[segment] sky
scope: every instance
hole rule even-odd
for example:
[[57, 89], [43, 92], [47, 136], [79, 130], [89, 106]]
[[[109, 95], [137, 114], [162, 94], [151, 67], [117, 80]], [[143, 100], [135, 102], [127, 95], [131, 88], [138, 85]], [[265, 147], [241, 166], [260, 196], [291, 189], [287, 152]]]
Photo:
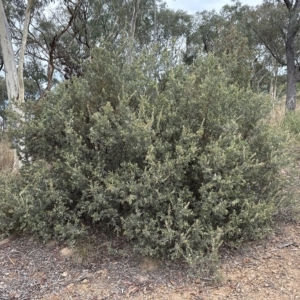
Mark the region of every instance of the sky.
[[[209, 11], [214, 9], [218, 12], [223, 6], [227, 4], [231, 4], [231, 0], [208, 0], [210, 1], [204, 0], [165, 0], [168, 6], [172, 9], [179, 9], [190, 12], [191, 13], [200, 12], [204, 10], [208, 10]], [[264, 0], [239, 0], [242, 4], [246, 5], [253, 6], [261, 4]]]

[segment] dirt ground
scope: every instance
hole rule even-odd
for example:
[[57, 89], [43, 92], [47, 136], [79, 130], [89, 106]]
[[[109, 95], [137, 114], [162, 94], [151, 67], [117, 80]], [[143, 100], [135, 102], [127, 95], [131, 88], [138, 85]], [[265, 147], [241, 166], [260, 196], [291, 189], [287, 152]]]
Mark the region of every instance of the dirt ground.
[[[112, 254], [104, 256], [103, 243], [99, 241], [90, 245], [82, 245], [74, 249], [66, 247], [53, 241], [45, 245], [29, 236], [25, 236], [0, 241], [0, 299], [39, 299], [43, 300], [96, 299], [170, 299], [174, 300], [185, 299], [197, 300], [204, 299], [257, 299], [281, 299], [300, 299], [300, 223], [290, 223], [279, 226], [275, 233], [262, 241], [249, 243], [235, 250], [223, 249], [221, 255], [221, 265], [218, 272], [219, 280], [214, 283], [211, 278], [193, 278], [189, 276], [185, 265], [180, 263], [168, 265], [148, 258], [139, 258], [130, 256], [125, 250], [122, 257]], [[123, 242], [119, 241], [121, 248]]]

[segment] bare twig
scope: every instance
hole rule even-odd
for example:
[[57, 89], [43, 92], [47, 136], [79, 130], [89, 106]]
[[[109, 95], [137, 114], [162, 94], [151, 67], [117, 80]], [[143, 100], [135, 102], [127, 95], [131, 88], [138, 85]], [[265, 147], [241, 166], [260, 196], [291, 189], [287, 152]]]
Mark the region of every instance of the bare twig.
[[14, 261], [8, 256], [7, 256], [10, 261], [13, 265], [15, 265]]
[[280, 249], [296, 244], [294, 243], [296, 242], [293, 241], [289, 242], [279, 245], [278, 248]]

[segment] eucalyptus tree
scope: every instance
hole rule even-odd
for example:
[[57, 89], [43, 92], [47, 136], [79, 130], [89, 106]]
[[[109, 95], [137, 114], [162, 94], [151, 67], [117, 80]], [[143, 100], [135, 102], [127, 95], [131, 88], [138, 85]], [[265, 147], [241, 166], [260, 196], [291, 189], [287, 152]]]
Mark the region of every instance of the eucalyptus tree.
[[163, 45], [173, 40], [173, 39], [178, 40], [182, 42], [184, 46], [186, 46], [187, 40], [191, 33], [193, 29], [193, 16], [185, 11], [179, 10], [175, 11], [169, 9], [163, 6], [159, 11], [157, 17], [158, 22], [157, 27], [157, 42]]
[[[0, 44], [3, 57], [6, 84], [8, 99], [12, 105], [13, 110], [17, 112], [22, 119], [22, 113], [16, 105], [16, 102], [20, 104], [24, 102], [25, 91], [23, 74], [25, 50], [27, 41], [28, 31], [32, 6], [34, 1], [30, 0], [27, 1], [27, 6], [25, 10], [24, 19], [24, 23], [22, 31], [21, 43], [19, 51], [18, 64], [18, 69], [14, 54], [11, 36], [9, 30], [9, 25], [6, 16], [2, 0], [0, 0]], [[21, 163], [15, 150], [14, 152], [14, 170], [19, 170]]]
[[194, 17], [194, 29], [192, 33], [189, 37], [187, 45], [187, 50], [190, 56], [195, 56], [197, 52], [207, 53], [214, 50], [214, 41], [218, 38], [223, 27], [223, 21], [220, 15], [214, 11], [207, 11], [197, 12]]
[[[250, 7], [246, 5], [242, 5], [239, 1], [233, 1], [232, 5], [227, 5], [223, 6], [219, 13], [215, 11], [216, 10], [197, 12], [194, 17], [194, 28], [189, 40], [189, 50], [196, 52], [206, 53], [218, 51], [218, 48], [223, 47], [220, 43], [221, 38], [225, 35], [234, 27], [239, 31], [239, 35], [247, 38], [249, 47], [253, 47], [253, 34], [249, 29], [246, 22]], [[235, 47], [238, 43], [234, 41], [229, 41], [234, 43], [231, 46]], [[225, 38], [222, 42], [226, 43]]]
[[252, 28], [258, 37], [261, 43], [268, 51], [280, 66], [286, 67], [287, 78], [286, 97], [286, 108], [288, 111], [292, 111], [296, 109], [297, 84], [300, 80], [300, 40], [299, 36], [300, 24], [300, 0], [290, 0], [274, 1], [268, 0], [261, 5], [253, 9], [251, 24]]
[[[247, 85], [257, 92], [266, 92], [275, 95], [276, 86], [278, 75], [278, 67], [272, 59], [270, 55], [262, 45], [259, 39], [251, 27], [251, 14], [254, 9], [247, 5], [243, 5], [238, 1], [234, 1], [229, 5], [223, 6], [219, 13], [214, 10], [198, 12], [193, 17], [193, 26], [190, 34], [187, 40], [187, 45], [185, 55], [185, 60], [188, 64], [194, 61], [195, 57], [201, 55], [206, 55], [211, 52], [218, 56], [235, 52], [238, 54], [240, 72], [244, 66], [248, 69], [248, 74]], [[236, 76], [237, 80], [245, 83], [245, 80]], [[242, 72], [243, 76], [247, 73]]]
[[129, 59], [132, 48], [141, 49], [150, 42], [153, 41], [154, 32], [157, 25], [156, 16], [156, 10], [161, 1], [143, 0], [112, 0], [108, 1], [104, 0], [95, 1], [91, 0], [82, 0], [77, 2], [67, 1], [54, 1], [50, 7], [44, 6], [36, 13], [30, 27], [29, 38], [29, 42], [27, 53], [31, 60], [42, 62], [48, 66], [46, 76], [47, 78], [46, 91], [50, 90], [53, 83], [54, 78], [69, 79], [73, 76], [82, 76], [84, 71], [82, 66], [84, 61], [91, 59], [91, 49], [101, 45], [101, 43], [109, 43], [117, 47], [122, 42], [127, 41], [128, 47], [127, 56]]
[[[186, 55], [187, 63], [190, 63], [197, 55], [204, 56], [211, 53], [226, 60], [229, 56], [231, 54], [235, 53], [239, 59], [237, 62], [240, 70], [236, 69], [236, 74], [240, 73], [245, 75], [245, 72], [240, 72], [242, 67], [246, 68], [251, 67], [251, 64], [254, 60], [254, 56], [253, 45], [248, 37], [247, 27], [245, 29], [245, 15], [249, 8], [248, 6], [242, 6], [240, 2], [235, 2], [230, 6], [226, 4], [218, 14], [216, 11], [205, 11], [197, 13], [194, 18], [194, 29], [192, 33], [189, 37]], [[249, 80], [240, 79], [243, 84], [247, 81], [249, 85]], [[239, 80], [239, 76], [236, 76], [236, 80]]]

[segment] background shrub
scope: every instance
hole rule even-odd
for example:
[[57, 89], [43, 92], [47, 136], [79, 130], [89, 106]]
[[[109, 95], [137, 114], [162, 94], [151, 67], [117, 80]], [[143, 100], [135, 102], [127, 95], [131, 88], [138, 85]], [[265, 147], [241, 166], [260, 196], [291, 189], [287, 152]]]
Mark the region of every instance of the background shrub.
[[283, 120], [282, 121], [282, 125], [284, 129], [284, 130], [288, 131], [291, 135], [299, 141], [300, 139], [300, 113], [297, 109], [296, 111], [286, 114]]

